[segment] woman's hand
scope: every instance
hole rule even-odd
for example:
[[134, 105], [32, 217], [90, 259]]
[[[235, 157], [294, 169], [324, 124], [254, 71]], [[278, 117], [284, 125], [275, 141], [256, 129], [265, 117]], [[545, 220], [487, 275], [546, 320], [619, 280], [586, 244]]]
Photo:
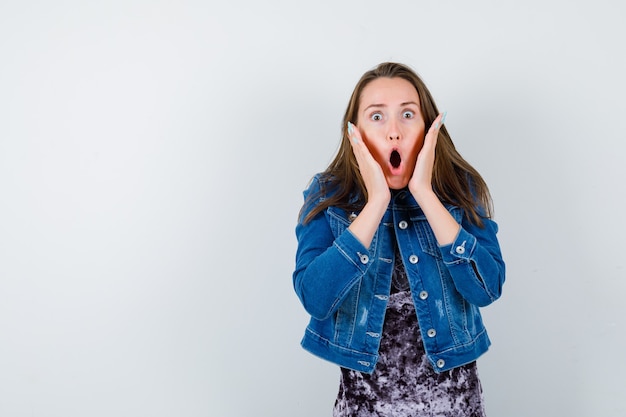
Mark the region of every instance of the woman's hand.
[[410, 191], [419, 203], [419, 196], [432, 191], [432, 179], [434, 164], [435, 152], [439, 131], [445, 120], [446, 112], [437, 117], [425, 136], [424, 143], [418, 155], [416, 165], [412, 176], [408, 185]]
[[368, 195], [367, 202], [359, 214], [350, 224], [349, 229], [358, 240], [367, 248], [369, 248], [383, 216], [389, 204], [391, 198], [391, 194], [385, 177], [381, 167], [376, 161], [363, 141], [359, 131], [354, 125], [348, 122], [348, 132], [351, 145], [359, 167]]
[[423, 211], [430, 226], [434, 233], [439, 245], [443, 246], [452, 243], [459, 232], [460, 226], [444, 206], [435, 193], [432, 186], [432, 179], [436, 145], [439, 131], [445, 119], [446, 113], [439, 115], [427, 133], [424, 142], [424, 144], [418, 156], [416, 166], [412, 177], [409, 182], [409, 190]]
[[353, 151], [357, 161], [361, 175], [363, 179], [368, 195], [368, 202], [375, 201], [381, 204], [386, 208], [391, 198], [391, 193], [382, 169], [378, 163], [371, 154], [363, 140], [358, 129], [352, 123], [348, 122], [348, 132]]

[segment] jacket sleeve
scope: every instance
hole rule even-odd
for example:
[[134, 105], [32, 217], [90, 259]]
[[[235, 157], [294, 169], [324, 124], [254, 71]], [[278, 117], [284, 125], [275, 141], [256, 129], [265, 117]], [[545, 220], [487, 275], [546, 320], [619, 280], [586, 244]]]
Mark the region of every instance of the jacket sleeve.
[[[358, 283], [372, 263], [371, 254], [347, 228], [335, 238], [326, 213], [321, 212], [304, 225], [303, 220], [314, 205], [308, 203], [309, 210], [302, 213], [296, 227], [297, 246], [295, 270], [293, 274], [293, 283], [295, 291], [307, 312], [315, 319], [323, 320], [329, 317], [337, 310], [341, 303], [352, 287]], [[310, 187], [304, 192], [305, 202], [309, 195], [315, 195], [319, 193], [319, 182], [316, 176]]]
[[459, 292], [468, 302], [482, 307], [490, 304], [501, 296], [503, 284], [505, 280], [505, 266], [496, 234], [498, 230], [497, 223], [487, 218], [483, 218], [484, 226], [483, 228], [477, 226], [468, 221], [464, 217], [458, 234], [453, 243], [440, 247], [443, 260], [449, 271], [456, 287]]

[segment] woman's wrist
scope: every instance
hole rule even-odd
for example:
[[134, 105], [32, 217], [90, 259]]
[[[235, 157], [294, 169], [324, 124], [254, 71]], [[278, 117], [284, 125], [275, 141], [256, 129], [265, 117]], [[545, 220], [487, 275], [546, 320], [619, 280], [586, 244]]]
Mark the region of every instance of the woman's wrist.
[[422, 203], [428, 200], [432, 200], [434, 198], [439, 200], [434, 191], [432, 187], [413, 187], [409, 186], [409, 190], [411, 194], [420, 206], [422, 206]]
[[349, 229], [358, 240], [367, 248], [369, 248], [374, 235], [375, 234], [388, 206], [388, 201], [386, 204], [383, 199], [368, 199], [368, 201], [358, 215], [352, 222], [349, 227]]
[[381, 219], [387, 209], [389, 205], [390, 199], [390, 194], [388, 198], [386, 198], [383, 196], [378, 196], [374, 198], [369, 198], [364, 207], [362, 211], [367, 211], [372, 213], [376, 213], [374, 217], [380, 217]]
[[411, 191], [415, 199], [424, 213], [429, 224], [435, 235], [438, 244], [442, 246], [452, 243], [457, 236], [460, 226], [445, 207], [432, 188], [421, 190]]

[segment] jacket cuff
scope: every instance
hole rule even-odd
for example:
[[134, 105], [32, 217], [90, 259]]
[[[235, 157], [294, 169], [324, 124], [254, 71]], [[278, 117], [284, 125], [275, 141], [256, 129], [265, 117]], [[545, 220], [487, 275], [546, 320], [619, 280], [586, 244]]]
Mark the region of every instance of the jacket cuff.
[[474, 252], [477, 242], [476, 237], [469, 233], [461, 226], [455, 240], [450, 244], [439, 247], [442, 254], [443, 261], [447, 264], [454, 264], [464, 262], [469, 262]]
[[334, 244], [342, 255], [359, 269], [365, 271], [371, 262], [372, 260], [369, 251], [348, 228], [335, 240]]

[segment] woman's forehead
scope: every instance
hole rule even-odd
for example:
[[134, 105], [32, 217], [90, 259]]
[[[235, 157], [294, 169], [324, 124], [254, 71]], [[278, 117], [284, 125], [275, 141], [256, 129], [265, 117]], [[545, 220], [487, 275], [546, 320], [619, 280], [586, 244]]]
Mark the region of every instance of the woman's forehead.
[[419, 96], [414, 86], [408, 81], [402, 78], [397, 77], [393, 78], [382, 77], [374, 80], [367, 84], [363, 89], [360, 96], [360, 107], [364, 108], [374, 105], [384, 106], [405, 104], [413, 102], [419, 105]]

